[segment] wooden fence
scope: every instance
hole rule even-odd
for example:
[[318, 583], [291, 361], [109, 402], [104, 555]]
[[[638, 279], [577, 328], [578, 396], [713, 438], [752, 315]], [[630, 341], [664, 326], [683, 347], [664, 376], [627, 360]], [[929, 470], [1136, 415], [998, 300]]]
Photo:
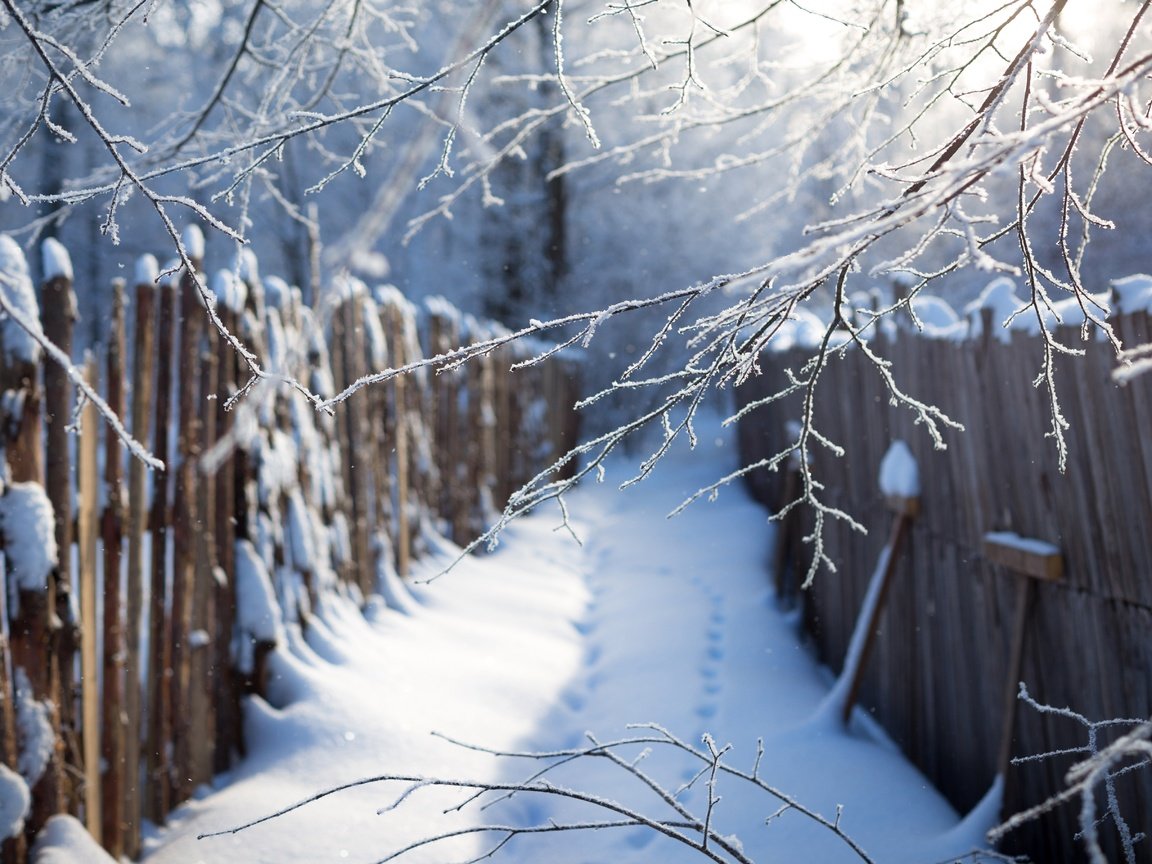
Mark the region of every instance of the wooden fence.
[[[402, 575], [436, 533], [464, 544], [481, 533], [511, 492], [575, 443], [576, 365], [561, 357], [511, 373], [524, 348], [505, 346], [454, 372], [410, 374], [360, 391], [327, 416], [290, 386], [255, 388], [230, 412], [224, 402], [248, 381], [247, 366], [210, 324], [190, 278], [153, 282], [154, 267], [144, 266], [134, 287], [116, 286], [101, 358], [88, 359], [88, 378], [135, 436], [170, 467], [152, 474], [109, 431], [90, 403], [78, 405], [74, 383], [60, 366], [16, 350], [21, 334], [0, 328], [0, 402], [6, 474], [0, 512], [8, 606], [0, 620], [0, 799], [32, 791], [23, 831], [3, 840], [2, 859], [18, 864], [46, 819], [59, 812], [75, 813], [114, 856], [139, 854], [142, 819], [161, 823], [173, 807], [242, 754], [240, 698], [261, 689], [263, 662], [277, 635], [252, 597], [270, 596], [279, 607], [276, 616], [308, 626], [309, 611], [323, 591], [375, 594], [393, 570]], [[362, 375], [493, 335], [495, 326], [466, 318], [442, 301], [419, 311], [394, 289], [370, 290], [352, 281], [326, 294], [316, 310], [303, 306], [298, 293], [276, 279], [247, 283], [219, 275], [217, 313], [271, 371], [293, 377], [325, 397]], [[42, 287], [43, 327], [48, 338], [70, 354], [74, 304], [70, 277], [58, 275]], [[10, 294], [22, 276], [16, 272], [0, 289]], [[29, 525], [55, 537], [51, 540], [27, 536]]]
[[[821, 574], [803, 597], [806, 624], [824, 661], [838, 669], [891, 520], [877, 481], [881, 459], [893, 439], [906, 440], [920, 465], [923, 512], [912, 525], [879, 628], [860, 696], [905, 752], [963, 813], [981, 798], [996, 774], [1002, 724], [1012, 714], [1004, 693], [1014, 687], [1009, 669], [1021, 578], [986, 556], [982, 542], [986, 532], [1007, 531], [1055, 544], [1063, 555], [1063, 581], [1037, 583], [1023, 615], [1024, 639], [1019, 675], [1039, 703], [1072, 708], [1091, 719], [1152, 717], [1152, 375], [1120, 387], [1110, 378], [1116, 355], [1104, 341], [1081, 343], [1078, 331], [1059, 330], [1060, 341], [1086, 349], [1085, 357], [1058, 360], [1058, 394], [1070, 425], [1068, 469], [1059, 471], [1043, 392], [1032, 386], [1042, 358], [1039, 338], [1014, 331], [1008, 341], [992, 337], [988, 320], [980, 337], [959, 341], [923, 338], [909, 329], [878, 336], [872, 347], [889, 361], [904, 392], [942, 409], [966, 427], [965, 432], [945, 431], [947, 449], [939, 452], [908, 411], [891, 406], [885, 385], [863, 353], [854, 349], [829, 363], [817, 398], [816, 424], [848, 452], [840, 459], [817, 445], [811, 463], [828, 503], [849, 511], [868, 527], [867, 537], [836, 523], [826, 527], [826, 547], [839, 572]], [[1077, 805], [1065, 806], [1009, 835], [1004, 848], [1041, 862], [1078, 860]], [[1085, 746], [1088, 733], [1076, 721], [1018, 706], [1010, 730], [1013, 757]], [[1078, 756], [1071, 755], [1010, 766], [1006, 774], [1005, 815], [1037, 804], [1064, 788], [1066, 771]], [[786, 424], [801, 417], [797, 398], [752, 411], [739, 430], [743, 460], [758, 460], [784, 449], [792, 439]], [[764, 375], [738, 390], [742, 405], [778, 390], [811, 353], [795, 349], [764, 357]], [[1122, 808], [1135, 831], [1152, 829], [1152, 771], [1143, 769], [1118, 780]], [[783, 469], [750, 477], [753, 492], [774, 509], [798, 488]], [[1127, 346], [1147, 342], [1152, 334], [1150, 317], [1141, 311], [1112, 321]], [[808, 549], [797, 540], [811, 526], [800, 524], [778, 556], [796, 572], [806, 572]], [[1152, 845], [1146, 840], [1136, 846], [1141, 861], [1152, 861]]]

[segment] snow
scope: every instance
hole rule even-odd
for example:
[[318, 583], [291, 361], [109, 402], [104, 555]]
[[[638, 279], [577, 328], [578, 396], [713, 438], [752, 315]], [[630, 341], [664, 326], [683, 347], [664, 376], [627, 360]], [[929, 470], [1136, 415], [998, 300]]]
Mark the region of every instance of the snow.
[[[484, 810], [464, 805], [469, 793], [422, 786], [391, 809], [406, 787], [396, 782], [363, 784], [234, 834], [196, 839], [278, 810], [332, 786], [386, 773], [506, 782], [528, 778], [539, 765], [462, 747], [447, 738], [497, 750], [543, 750], [583, 746], [590, 731], [602, 741], [643, 733], [627, 724], [656, 724], [694, 747], [707, 739], [733, 746], [725, 761], [793, 795], [805, 806], [836, 819], [875, 859], [890, 864], [944, 860], [967, 852], [988, 826], [986, 811], [965, 823], [889, 743], [855, 722], [848, 731], [820, 716], [829, 678], [806, 649], [796, 618], [778, 612], [763, 564], [773, 533], [761, 509], [736, 490], [668, 521], [666, 511], [735, 460], [728, 433], [708, 428], [694, 457], [681, 447], [644, 483], [620, 493], [609, 484], [583, 487], [568, 502], [582, 546], [556, 531], [560, 515], [543, 507], [512, 526], [496, 554], [466, 559], [442, 576], [456, 550], [443, 543], [440, 555], [420, 562], [416, 578], [402, 583], [385, 573], [392, 605], [372, 597], [363, 615], [352, 597], [322, 593], [306, 632], [277, 618], [267, 573], [249, 544], [238, 545], [238, 592], [246, 630], [276, 637], [280, 645], [268, 657], [268, 699], [250, 698], [244, 712], [248, 756], [208, 794], [177, 809], [168, 828], [149, 840], [147, 864], [184, 864], [196, 861], [262, 862], [375, 861], [417, 838], [489, 822], [528, 825], [587, 818], [589, 813], [552, 797], [521, 794]], [[732, 777], [720, 777], [713, 823], [719, 835], [735, 838], [754, 861], [857, 861], [841, 840], [793, 810], [766, 821], [779, 807], [779, 800]], [[509, 862], [695, 862], [699, 855], [642, 828], [515, 838], [493, 860]], [[584, 758], [565, 765], [551, 782], [594, 792], [654, 815], [665, 813], [662, 802], [604, 759]], [[653, 745], [642, 766], [656, 782], [673, 790], [690, 780], [697, 764], [674, 749]], [[402, 856], [404, 862], [462, 861], [483, 853], [499, 838], [464, 835]], [[706, 792], [701, 780], [678, 796], [684, 806], [700, 815]], [[621, 483], [636, 468], [614, 462], [608, 479]]]
[[80, 821], [69, 815], [55, 815], [48, 820], [33, 846], [31, 857], [32, 864], [74, 864], [79, 861], [88, 864], [116, 864], [115, 859], [110, 856], [94, 841]]
[[917, 497], [920, 493], [920, 480], [917, 462], [904, 440], [894, 440], [880, 462], [879, 485], [884, 496], [910, 498]]
[[1009, 320], [1025, 306], [1025, 301], [1017, 295], [1015, 282], [1007, 277], [999, 277], [988, 284], [976, 300], [965, 307], [965, 314], [970, 324], [970, 333], [974, 338], [983, 335], [983, 322], [980, 311], [986, 309], [991, 313], [992, 325], [997, 338], [1003, 342], [1009, 342], [1011, 338], [1009, 330]]
[[0, 840], [18, 835], [23, 829], [24, 819], [28, 813], [31, 801], [29, 788], [23, 778], [4, 764], [0, 763]]
[[43, 274], [45, 281], [60, 277], [69, 281], [73, 281], [73, 269], [70, 256], [66, 248], [57, 239], [50, 237], [44, 240], [41, 247]]
[[1141, 311], [1147, 312], [1152, 311], [1152, 276], [1144, 274], [1135, 274], [1124, 278], [1115, 280], [1111, 284], [1112, 290], [1116, 298], [1117, 311], [1122, 314], [1129, 314]]
[[271, 579], [264, 564], [251, 543], [241, 539], [236, 545], [236, 571], [235, 575], [237, 616], [236, 621], [236, 660], [238, 668], [245, 672], [253, 671], [253, 649], [257, 643], [270, 643], [281, 644], [284, 640], [284, 627]]
[[1060, 547], [1047, 542], [1035, 539], [1022, 537], [1014, 532], [989, 532], [984, 535], [984, 541], [1014, 548], [1021, 551], [1043, 556], [1060, 555]]
[[290, 304], [292, 293], [290, 286], [281, 278], [276, 276], [270, 276], [263, 279], [263, 283], [265, 302], [268, 307], [278, 309], [286, 309]]
[[[0, 498], [0, 531], [3, 535], [9, 575], [16, 577], [14, 587], [22, 591], [46, 591], [48, 575], [58, 562], [58, 549], [55, 537], [55, 519], [52, 506], [43, 487], [33, 482], [11, 483]], [[16, 615], [16, 606], [14, 602], [12, 615]]]
[[243, 281], [239, 280], [231, 270], [222, 269], [217, 271], [213, 278], [212, 285], [212, 291], [221, 306], [238, 314], [243, 311], [247, 298], [247, 287]]
[[159, 277], [159, 266], [157, 260], [153, 254], [144, 254], [138, 258], [135, 267], [135, 285], [155, 285]]
[[[0, 291], [4, 292], [8, 301], [25, 320], [31, 322], [39, 321], [40, 315], [35, 291], [29, 273], [26, 260], [20, 248], [12, 238], [5, 234], [0, 234]], [[0, 323], [0, 341], [3, 345], [4, 361], [8, 363], [21, 362], [31, 364], [38, 363], [42, 352], [40, 345], [10, 316], [5, 316]]]
[[189, 258], [196, 262], [203, 260], [205, 253], [205, 238], [201, 229], [196, 224], [189, 224], [183, 231], [181, 239], [183, 247]]
[[34, 787], [41, 777], [53, 754], [56, 739], [52, 727], [48, 705], [35, 699], [28, 676], [22, 667], [17, 667], [14, 672], [15, 711], [20, 747], [17, 769], [29, 788]]

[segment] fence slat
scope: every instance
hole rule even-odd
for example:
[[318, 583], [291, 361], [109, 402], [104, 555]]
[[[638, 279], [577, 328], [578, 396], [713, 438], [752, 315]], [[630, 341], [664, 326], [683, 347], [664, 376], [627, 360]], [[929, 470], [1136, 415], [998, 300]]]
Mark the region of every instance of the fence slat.
[[[94, 837], [101, 837], [103, 823], [101, 793], [100, 759], [101, 753], [101, 711], [98, 596], [100, 587], [97, 569], [98, 500], [97, 429], [98, 418], [93, 403], [87, 402], [80, 416], [82, 433], [79, 437], [77, 457], [78, 507], [77, 516], [78, 568], [81, 650], [80, 660], [82, 761], [84, 823]], [[85, 376], [88, 385], [94, 388], [99, 384], [95, 361], [90, 357], [86, 363]], [[106, 583], [105, 603], [108, 598]]]
[[[121, 589], [124, 500], [122, 460], [123, 454], [120, 442], [110, 430], [105, 430], [104, 487], [106, 491], [106, 502], [101, 523], [104, 573], [101, 746], [100, 750], [103, 767], [101, 782], [102, 823], [100, 837], [105, 848], [116, 858], [124, 853], [124, 816], [128, 710], [127, 691], [132, 686], [125, 679], [127, 644], [123, 600]], [[106, 363], [106, 402], [119, 417], [127, 416], [124, 387], [125, 329], [124, 285], [116, 282], [113, 289], [113, 303]]]

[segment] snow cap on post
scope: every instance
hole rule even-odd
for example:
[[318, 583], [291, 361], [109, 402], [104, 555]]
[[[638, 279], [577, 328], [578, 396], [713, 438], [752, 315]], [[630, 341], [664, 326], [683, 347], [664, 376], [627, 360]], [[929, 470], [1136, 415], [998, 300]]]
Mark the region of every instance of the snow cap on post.
[[56, 278], [63, 278], [69, 281], [73, 281], [73, 268], [69, 253], [62, 243], [55, 238], [49, 237], [44, 240], [41, 247], [43, 274], [46, 282]]
[[[0, 288], [8, 304], [31, 326], [39, 326], [40, 311], [24, 255], [17, 243], [6, 234], [0, 234]], [[6, 363], [22, 362], [33, 365], [39, 362], [42, 348], [11, 315], [6, 315], [0, 323], [0, 338]]]
[[243, 312], [247, 297], [247, 287], [241, 280], [237, 279], [232, 270], [222, 269], [217, 271], [213, 278], [212, 285], [212, 291], [221, 306], [238, 314]]
[[155, 286], [159, 277], [159, 267], [156, 257], [150, 254], [144, 254], [137, 259], [135, 270], [135, 284], [138, 286]]
[[0, 498], [0, 532], [3, 536], [5, 551], [10, 576], [15, 578], [15, 585], [20, 591], [33, 592], [46, 590], [49, 575], [58, 562], [58, 548], [55, 535], [55, 513], [43, 487], [33, 482], [10, 484]]
[[917, 463], [906, 443], [900, 439], [893, 441], [881, 462], [879, 478], [879, 483], [882, 493], [887, 497], [916, 497], [920, 495], [920, 481]]
[[991, 317], [992, 326], [996, 328], [996, 338], [1005, 343], [1011, 342], [1010, 326], [1009, 319], [1025, 307], [1025, 301], [1017, 295], [1015, 282], [1007, 277], [998, 277], [988, 284], [977, 298], [965, 307], [965, 313], [969, 320], [970, 336], [985, 336], [982, 311], [986, 309]]
[[203, 233], [197, 224], [190, 224], [183, 230], [181, 241], [187, 255], [195, 262], [202, 262], [205, 254], [205, 239]]
[[276, 276], [270, 276], [263, 279], [264, 296], [266, 306], [270, 308], [283, 309], [289, 306], [292, 294], [290, 286], [281, 278]]
[[879, 483], [889, 509], [899, 515], [913, 519], [920, 514], [920, 480], [917, 462], [905, 442], [901, 440], [894, 440], [881, 461]]

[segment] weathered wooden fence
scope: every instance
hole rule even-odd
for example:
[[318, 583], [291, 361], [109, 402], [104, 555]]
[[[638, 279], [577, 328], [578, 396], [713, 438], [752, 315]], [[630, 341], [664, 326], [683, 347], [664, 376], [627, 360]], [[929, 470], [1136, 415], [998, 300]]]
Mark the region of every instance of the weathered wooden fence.
[[[960, 340], [922, 338], [909, 327], [877, 337], [872, 346], [892, 367], [904, 392], [939, 407], [967, 428], [964, 432], [945, 431], [947, 450], [938, 451], [908, 411], [891, 405], [884, 383], [861, 351], [853, 349], [829, 363], [816, 401], [816, 424], [848, 452], [842, 459], [817, 445], [811, 463], [827, 502], [854, 514], [870, 531], [866, 537], [838, 523], [826, 526], [826, 548], [840, 572], [821, 574], [803, 598], [806, 622], [824, 661], [839, 669], [890, 519], [877, 480], [880, 461], [893, 439], [906, 440], [918, 460], [922, 482], [922, 513], [913, 524], [896, 572], [860, 696], [908, 755], [963, 812], [978, 801], [994, 778], [1005, 708], [1019, 578], [985, 556], [981, 540], [988, 531], [1008, 531], [1054, 544], [1063, 552], [1063, 581], [1036, 583], [1026, 616], [1020, 677], [1041, 704], [1069, 706], [1092, 720], [1152, 717], [1152, 375], [1120, 387], [1112, 380], [1115, 352], [1101, 340], [1084, 343], [1072, 328], [1059, 330], [1059, 339], [1086, 349], [1086, 356], [1058, 360], [1058, 393], [1070, 426], [1067, 470], [1059, 472], [1043, 392], [1033, 386], [1042, 351], [1038, 337], [1015, 332], [1003, 341], [986, 320], [982, 337]], [[1077, 806], [1065, 806], [1009, 835], [1005, 847], [1042, 862], [1077, 860]], [[1085, 746], [1086, 730], [1073, 720], [1019, 706], [1011, 731], [1013, 757]], [[1037, 804], [1064, 788], [1066, 770], [1083, 753], [1011, 766], [1006, 775], [1005, 815]], [[786, 425], [802, 414], [797, 398], [751, 412], [739, 429], [743, 460], [758, 460], [784, 449], [792, 439]], [[1123, 810], [1137, 831], [1152, 829], [1152, 770], [1144, 769], [1117, 780]], [[737, 391], [743, 405], [783, 386], [785, 368], [798, 368], [812, 353], [795, 348], [764, 357], [764, 375]], [[783, 469], [750, 477], [753, 492], [775, 509], [799, 488]], [[1152, 334], [1150, 315], [1138, 311], [1111, 322], [1126, 345], [1147, 342]], [[804, 574], [808, 549], [794, 540], [779, 556]], [[1152, 843], [1136, 844], [1141, 861], [1152, 861]]]
[[[132, 287], [116, 286], [101, 357], [87, 360], [88, 377], [133, 434], [169, 466], [165, 473], [150, 473], [82, 401], [64, 369], [44, 358], [10, 319], [0, 330], [0, 406], [6, 471], [0, 513], [6, 568], [0, 651], [0, 798], [10, 802], [31, 791], [24, 827], [3, 841], [3, 861], [23, 862], [31, 839], [52, 814], [71, 811], [114, 856], [138, 854], [142, 819], [162, 822], [171, 809], [242, 753], [240, 697], [262, 689], [263, 660], [277, 642], [276, 621], [307, 622], [321, 592], [375, 593], [394, 571], [403, 576], [428, 539], [440, 535], [464, 544], [480, 534], [511, 492], [575, 443], [576, 366], [561, 356], [511, 373], [525, 348], [507, 345], [450, 373], [413, 373], [359, 391], [328, 416], [289, 386], [254, 387], [235, 410], [225, 410], [226, 399], [250, 382], [246, 364], [211, 326], [194, 285], [185, 275], [156, 283], [155, 262], [144, 261]], [[365, 374], [492, 336], [496, 326], [476, 321], [437, 301], [420, 312], [398, 292], [346, 281], [311, 310], [281, 280], [239, 280], [224, 272], [214, 280], [219, 318], [275, 373], [294, 378], [326, 398]], [[73, 322], [72, 279], [64, 250], [52, 245], [45, 265], [54, 272], [41, 291], [45, 335], [69, 354]], [[35, 309], [34, 293], [16, 244], [0, 236], [4, 295]]]

